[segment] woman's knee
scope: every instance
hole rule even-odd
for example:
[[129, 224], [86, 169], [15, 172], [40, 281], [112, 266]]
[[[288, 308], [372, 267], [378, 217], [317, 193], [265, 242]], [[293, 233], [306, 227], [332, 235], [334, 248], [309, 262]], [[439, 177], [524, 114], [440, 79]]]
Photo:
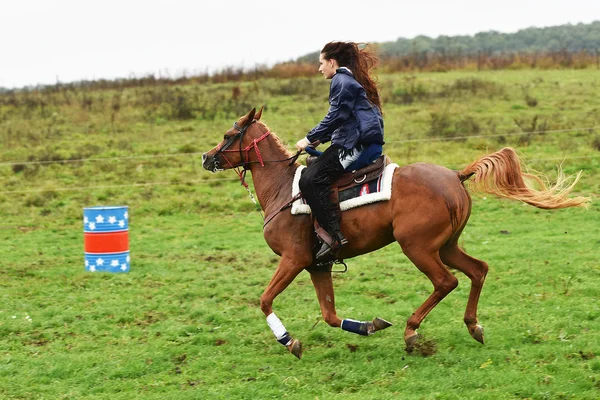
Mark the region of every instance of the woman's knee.
[[312, 186], [312, 174], [309, 174], [308, 171], [303, 174], [302, 175], [299, 181], [299, 187], [301, 191], [304, 191]]

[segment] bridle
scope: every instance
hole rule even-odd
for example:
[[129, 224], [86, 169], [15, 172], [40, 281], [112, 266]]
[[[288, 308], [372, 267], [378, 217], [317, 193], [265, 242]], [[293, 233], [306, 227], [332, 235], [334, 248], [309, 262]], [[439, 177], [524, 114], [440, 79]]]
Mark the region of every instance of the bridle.
[[[267, 131], [258, 138], [254, 139], [248, 146], [242, 149], [243, 138], [248, 128], [258, 120], [254, 119], [244, 127], [240, 127], [236, 121], [232, 126], [238, 133], [229, 137], [225, 143], [217, 149], [213, 156], [215, 166], [214, 171], [223, 170], [218, 158], [219, 154], [226, 161], [230, 168], [235, 170], [239, 177], [241, 184], [247, 187], [245, 180], [245, 175], [251, 164], [258, 163], [264, 167], [266, 163], [291, 161], [290, 166], [295, 162], [301, 153], [300, 151], [293, 156], [280, 160], [263, 160], [258, 144], [263, 140], [270, 136], [271, 132]], [[240, 157], [240, 163], [234, 166], [226, 157], [225, 153], [238, 153]], [[250, 161], [250, 153], [251, 149], [255, 151], [258, 161]], [[228, 149], [236, 140], [239, 140], [239, 149]], [[243, 167], [240, 172], [238, 167]]]
[[[212, 155], [215, 166], [213, 171], [223, 170], [218, 159], [219, 154], [226, 161], [230, 168], [234, 170], [239, 177], [241, 183], [247, 190], [251, 199], [257, 205], [257, 210], [262, 216], [262, 212], [248, 185], [245, 181], [246, 172], [249, 170], [249, 164], [258, 163], [264, 167], [266, 163], [284, 162], [289, 161], [289, 166], [293, 165], [302, 153], [300, 149], [295, 155], [281, 160], [263, 160], [263, 159], [257, 144], [272, 134], [269, 130], [258, 138], [253, 140], [248, 146], [242, 148], [243, 137], [247, 130], [253, 123], [258, 122], [254, 119], [245, 126], [241, 127], [235, 122], [232, 127], [238, 131], [235, 135], [228, 138], [226, 142], [216, 150], [216, 152]], [[291, 207], [294, 201], [302, 197], [300, 193], [278, 210], [267, 217], [263, 216], [264, 223], [263, 228], [278, 214], [285, 209]], [[240, 163], [236, 165], [232, 164], [225, 155], [225, 153], [238, 153], [240, 157]], [[259, 161], [250, 161], [250, 152], [253, 148]], [[237, 140], [239, 140], [239, 148], [236, 150], [228, 148]], [[241, 172], [239, 169], [240, 165], [242, 168]]]
[[[225, 161], [226, 161], [230, 168], [234, 168], [242, 166], [245, 171], [249, 163], [250, 165], [249, 156], [249, 151], [254, 148], [260, 163], [264, 166], [260, 152], [256, 144], [271, 134], [269, 130], [259, 138], [254, 140], [251, 144], [244, 149], [242, 149], [243, 137], [247, 130], [257, 120], [253, 120], [245, 126], [241, 128], [236, 121], [232, 127], [238, 131], [235, 135], [230, 136], [224, 144], [218, 148], [214, 155], [215, 170], [222, 170], [220, 167], [220, 163], [217, 157], [221, 155]], [[238, 153], [240, 156], [241, 163], [237, 165], [232, 164], [225, 155], [225, 153]], [[229, 147], [239, 138], [239, 150], [230, 150]]]

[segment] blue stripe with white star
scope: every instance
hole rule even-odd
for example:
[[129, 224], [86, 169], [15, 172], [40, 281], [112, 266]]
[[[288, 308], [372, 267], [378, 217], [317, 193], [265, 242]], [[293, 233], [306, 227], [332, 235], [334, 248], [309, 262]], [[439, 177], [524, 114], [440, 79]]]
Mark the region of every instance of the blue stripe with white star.
[[84, 208], [84, 216], [83, 220], [84, 226], [84, 232], [91, 233], [110, 232], [125, 231], [129, 229], [128, 223], [129, 219], [128, 208], [127, 206], [116, 206], [114, 207], [94, 207]]
[[91, 272], [103, 272], [120, 273], [129, 272], [130, 268], [130, 251], [125, 252], [113, 253], [84, 253], [85, 265], [85, 270]]

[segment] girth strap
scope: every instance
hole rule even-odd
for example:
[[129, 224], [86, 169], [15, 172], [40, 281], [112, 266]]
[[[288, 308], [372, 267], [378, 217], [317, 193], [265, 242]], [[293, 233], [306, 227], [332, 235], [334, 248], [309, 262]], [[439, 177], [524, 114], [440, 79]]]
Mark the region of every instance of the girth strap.
[[276, 216], [281, 212], [286, 209], [292, 207], [293, 203], [298, 200], [302, 198], [302, 193], [299, 193], [294, 196], [293, 196], [291, 200], [284, 204], [281, 208], [267, 216], [264, 221], [263, 226], [263, 230], [269, 222]]

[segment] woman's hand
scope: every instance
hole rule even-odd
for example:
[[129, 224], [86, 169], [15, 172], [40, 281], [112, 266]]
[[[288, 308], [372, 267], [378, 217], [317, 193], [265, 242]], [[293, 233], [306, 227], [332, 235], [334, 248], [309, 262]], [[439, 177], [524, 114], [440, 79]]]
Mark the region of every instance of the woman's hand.
[[310, 142], [305, 138], [303, 138], [296, 143], [296, 149], [299, 151], [303, 151], [306, 147], [310, 145]]

